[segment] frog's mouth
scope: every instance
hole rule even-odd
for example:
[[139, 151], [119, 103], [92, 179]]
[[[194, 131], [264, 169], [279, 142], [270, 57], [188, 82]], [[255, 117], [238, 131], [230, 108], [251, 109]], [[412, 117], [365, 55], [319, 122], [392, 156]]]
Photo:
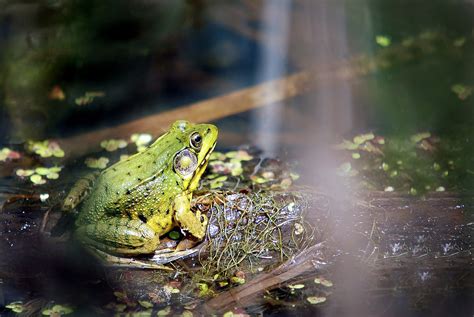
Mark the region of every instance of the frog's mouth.
[[216, 145], [215, 141], [212, 146], [207, 150], [205, 155], [201, 162], [196, 169], [192, 177], [189, 182], [188, 189], [189, 187], [192, 191], [198, 187], [199, 181], [207, 166], [209, 161], [210, 156], [214, 149]]
[[204, 157], [204, 158], [200, 164], [198, 168], [199, 169], [200, 169], [205, 165], [208, 163], [210, 156], [214, 149], [216, 145], [216, 143], [215, 141], [211, 148], [209, 148]]

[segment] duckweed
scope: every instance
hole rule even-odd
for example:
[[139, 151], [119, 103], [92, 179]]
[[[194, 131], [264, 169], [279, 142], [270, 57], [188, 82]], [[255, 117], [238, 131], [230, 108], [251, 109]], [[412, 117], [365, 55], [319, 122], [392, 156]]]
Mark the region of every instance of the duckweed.
[[110, 139], [108, 140], [103, 140], [99, 145], [107, 151], [110, 152], [116, 151], [118, 149], [125, 148], [128, 144], [126, 140], [120, 139]]
[[379, 46], [383, 47], [387, 47], [391, 45], [391, 41], [390, 37], [383, 35], [378, 35], [375, 37], [375, 41]]
[[238, 161], [248, 161], [254, 158], [246, 151], [244, 150], [239, 150], [237, 151], [230, 151], [225, 154], [226, 157], [229, 158], [234, 159]]
[[135, 144], [137, 147], [138, 152], [139, 152], [143, 151], [152, 140], [153, 139], [152, 135], [144, 133], [135, 133], [137, 134], [132, 134], [130, 138], [131, 142], [135, 143]]
[[158, 311], [157, 314], [157, 316], [168, 316], [171, 312], [171, 308], [172, 307], [168, 306], [167, 307], [163, 309]]
[[105, 92], [99, 91], [92, 91], [90, 92], [85, 92], [85, 94], [84, 95], [77, 98], [75, 98], [75, 104], [79, 106], [84, 106], [90, 104], [97, 98], [101, 97], [105, 97]]
[[59, 179], [59, 173], [62, 168], [57, 166], [49, 168], [45, 167], [38, 167], [34, 169], [18, 169], [15, 174], [20, 177], [28, 177], [33, 184], [37, 185], [46, 184], [46, 179], [44, 178], [51, 179]]
[[418, 133], [411, 136], [410, 139], [412, 142], [417, 143], [421, 141], [430, 137], [431, 137], [431, 133], [427, 132], [421, 132], [423, 133]]
[[324, 303], [326, 301], [326, 297], [320, 296], [309, 296], [311, 297], [307, 297], [307, 301], [311, 304], [315, 305], [317, 304]]
[[33, 184], [38, 185], [45, 184], [46, 182], [47, 181], [43, 179], [41, 175], [35, 174], [34, 174], [30, 176], [30, 180]]
[[18, 159], [22, 156], [21, 155], [19, 152], [17, 152], [5, 147], [0, 150], [0, 161], [4, 161]]
[[154, 306], [153, 303], [152, 303], [148, 301], [143, 300], [139, 300], [138, 302], [142, 307], [147, 308], [152, 308]]
[[106, 168], [109, 162], [109, 159], [106, 157], [95, 158], [89, 157], [90, 158], [86, 158], [85, 163], [89, 168], [98, 169], [102, 169]]
[[28, 151], [29, 151], [38, 155], [44, 158], [50, 157], [54, 156], [59, 158], [64, 157], [65, 154], [63, 150], [62, 150], [57, 142], [46, 140], [42, 141], [28, 141], [26, 146]]
[[473, 90], [473, 88], [462, 84], [456, 84], [452, 86], [451, 87], [451, 91], [461, 100], [465, 100], [472, 94]]
[[287, 286], [290, 287], [288, 288], [295, 290], [302, 289], [306, 286], [303, 284], [295, 284], [293, 285], [291, 284]]
[[360, 145], [366, 142], [367, 141], [374, 139], [375, 137], [373, 133], [368, 133], [366, 134], [362, 134], [358, 135], [353, 138], [353, 142], [358, 145]]
[[332, 287], [333, 285], [332, 281], [325, 279], [327, 278], [321, 277], [317, 277], [314, 279], [314, 283], [316, 284], [320, 284], [326, 287]]
[[245, 284], [246, 281], [245, 278], [240, 277], [236, 276], [234, 276], [230, 278], [230, 280], [232, 283], [239, 284]]
[[15, 301], [11, 303], [6, 305], [5, 307], [16, 313], [22, 313], [24, 309], [24, 305], [22, 301]]
[[55, 305], [50, 308], [42, 310], [42, 315], [51, 316], [58, 316], [65, 315], [73, 313], [74, 310], [69, 306], [67, 305], [62, 305], [56, 304], [58, 305]]

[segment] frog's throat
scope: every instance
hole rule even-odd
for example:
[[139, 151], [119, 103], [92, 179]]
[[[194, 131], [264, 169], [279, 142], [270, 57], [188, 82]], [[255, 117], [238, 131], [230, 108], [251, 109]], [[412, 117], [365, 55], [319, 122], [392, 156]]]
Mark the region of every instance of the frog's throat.
[[189, 180], [184, 180], [184, 187], [191, 191], [195, 190], [198, 186], [199, 185], [199, 181], [207, 166], [209, 161], [209, 158], [214, 149], [216, 145], [216, 141], [208, 150], [205, 155], [200, 164], [196, 169], [192, 176]]

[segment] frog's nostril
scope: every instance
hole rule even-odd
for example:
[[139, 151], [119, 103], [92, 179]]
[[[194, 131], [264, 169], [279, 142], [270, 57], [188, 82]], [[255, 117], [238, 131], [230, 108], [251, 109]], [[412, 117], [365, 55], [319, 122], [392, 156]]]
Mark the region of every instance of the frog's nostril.
[[211, 131], [211, 129], [209, 127], [207, 130], [207, 133], [210, 133]]
[[205, 220], [204, 216], [202, 215], [201, 214], [200, 221], [202, 222], [206, 221]]

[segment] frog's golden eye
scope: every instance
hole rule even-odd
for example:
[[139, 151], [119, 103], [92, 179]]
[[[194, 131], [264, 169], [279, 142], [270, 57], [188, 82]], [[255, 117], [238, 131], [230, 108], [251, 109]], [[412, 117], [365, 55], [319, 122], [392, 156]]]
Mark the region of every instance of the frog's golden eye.
[[193, 149], [198, 150], [201, 148], [202, 141], [202, 137], [201, 136], [198, 132], [194, 132], [190, 137], [190, 144]]
[[174, 168], [175, 171], [181, 175], [181, 176], [186, 177], [193, 174], [197, 167], [198, 163], [197, 157], [196, 156], [193, 152], [188, 149], [184, 149], [176, 154], [176, 155], [173, 162]]

